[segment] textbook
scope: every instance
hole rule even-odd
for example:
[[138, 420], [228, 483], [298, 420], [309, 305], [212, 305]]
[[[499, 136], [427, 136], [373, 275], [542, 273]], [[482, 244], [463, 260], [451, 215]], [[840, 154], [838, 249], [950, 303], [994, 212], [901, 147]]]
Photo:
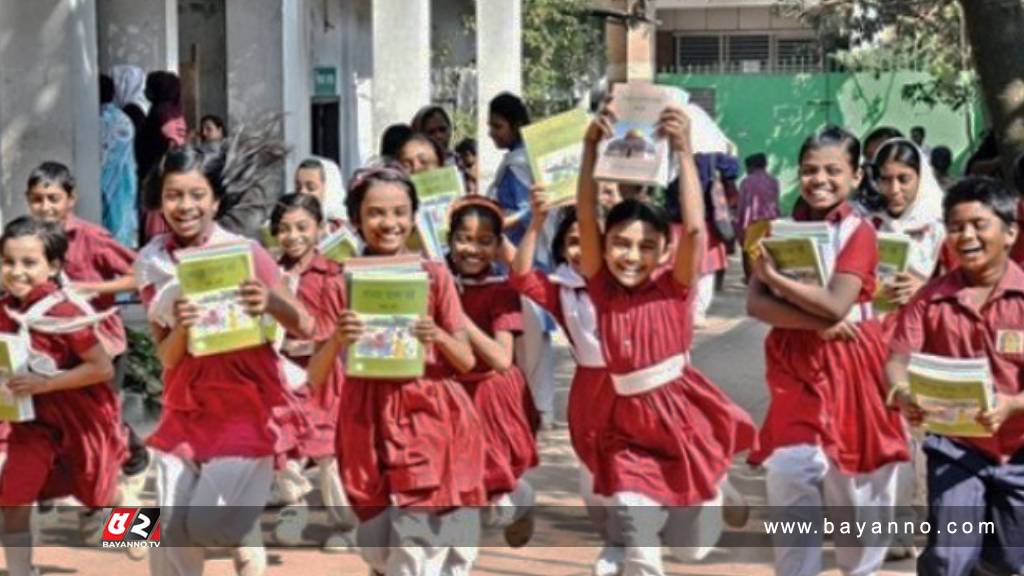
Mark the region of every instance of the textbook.
[[911, 240], [906, 234], [896, 233], [881, 232], [877, 234], [878, 240], [879, 260], [876, 270], [877, 284], [878, 288], [873, 303], [875, 311], [884, 312], [892, 311], [898, 308], [884, 294], [883, 285], [894, 280], [896, 274], [906, 272], [909, 266]]
[[459, 170], [454, 166], [448, 166], [411, 175], [411, 179], [416, 188], [419, 204], [416, 216], [416, 224], [420, 243], [430, 259], [439, 260], [444, 258], [448, 235], [448, 209], [451, 204], [464, 194], [464, 184]]
[[828, 224], [823, 222], [799, 222], [788, 220], [774, 220], [770, 226], [770, 236], [762, 239], [761, 242], [773, 260], [779, 272], [802, 283], [826, 287], [831, 275], [830, 259], [827, 252], [830, 246], [831, 233]]
[[339, 264], [342, 264], [349, 259], [362, 253], [363, 243], [360, 237], [356, 233], [351, 230], [347, 224], [342, 224], [337, 231], [328, 235], [321, 240], [317, 248], [319, 252], [327, 258]]
[[11, 422], [24, 422], [34, 420], [35, 416], [32, 395], [13, 395], [6, 384], [13, 375], [28, 372], [28, 344], [25, 339], [13, 334], [0, 334], [0, 421]]
[[987, 437], [992, 435], [974, 419], [980, 411], [988, 410], [994, 407], [995, 397], [994, 385], [987, 358], [952, 358], [916, 353], [911, 355], [908, 369], [910, 390], [916, 402], [926, 413], [924, 425], [928, 432], [942, 435], [968, 437]]
[[661, 113], [669, 103], [686, 104], [686, 94], [679, 89], [642, 82], [615, 84], [613, 88], [613, 102], [617, 116], [612, 137], [601, 143], [594, 173], [595, 179], [642, 185], [667, 186], [669, 178], [669, 150], [667, 141], [656, 134], [656, 126]]
[[365, 327], [363, 335], [347, 349], [346, 364], [346, 376], [379, 379], [410, 379], [424, 375], [424, 346], [411, 332], [412, 324], [427, 313], [429, 282], [427, 274], [418, 263], [414, 264], [405, 259], [375, 258], [363, 258], [364, 261], [377, 260], [376, 265], [371, 268], [369, 263], [357, 262], [355, 267], [345, 266], [350, 309], [357, 312]]
[[583, 139], [590, 121], [589, 115], [583, 109], [576, 108], [531, 124], [522, 129], [522, 135], [534, 179], [539, 183], [546, 185], [551, 203], [575, 197], [583, 147]]
[[182, 294], [201, 307], [201, 315], [197, 323], [189, 329], [188, 350], [193, 356], [207, 356], [250, 347], [262, 344], [265, 340], [263, 319], [247, 314], [239, 301], [239, 287], [242, 282], [255, 276], [251, 245], [247, 242], [235, 242], [214, 247], [182, 250], [175, 253], [178, 259], [177, 274]]

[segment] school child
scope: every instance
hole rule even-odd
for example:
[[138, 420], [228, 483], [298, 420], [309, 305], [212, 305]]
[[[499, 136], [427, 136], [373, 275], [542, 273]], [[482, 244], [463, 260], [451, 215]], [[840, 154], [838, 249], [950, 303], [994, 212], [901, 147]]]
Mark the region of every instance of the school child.
[[115, 505], [121, 500], [117, 484], [118, 471], [127, 453], [123, 429], [110, 423], [121, 421], [117, 398], [107, 383], [113, 376], [112, 362], [98, 339], [94, 326], [103, 316], [69, 298], [60, 285], [60, 275], [68, 245], [63, 231], [56, 225], [30, 217], [21, 217], [7, 224], [0, 239], [0, 274], [5, 294], [0, 300], [0, 332], [18, 335], [29, 347], [29, 372], [15, 375], [6, 384], [12, 394], [32, 396], [36, 418], [30, 421], [10, 424], [6, 461], [0, 479], [0, 504], [3, 508], [4, 531], [3, 538], [8, 573], [14, 576], [27, 576], [36, 572], [31, 565], [32, 548], [30, 521], [33, 502], [72, 495], [85, 506], [93, 508]]
[[417, 132], [407, 138], [398, 149], [397, 158], [398, 162], [402, 164], [410, 174], [414, 174], [446, 166], [446, 159], [444, 151], [437, 143], [425, 134]]
[[599, 576], [618, 574], [621, 570], [623, 551], [620, 542], [613, 542], [607, 519], [607, 509], [612, 501], [594, 493], [594, 472], [598, 466], [597, 437], [608, 420], [615, 395], [602, 353], [597, 331], [596, 314], [586, 290], [586, 283], [581, 274], [580, 235], [575, 206], [562, 208], [551, 250], [556, 267], [551, 275], [533, 267], [534, 252], [543, 225], [551, 208], [547, 195], [541, 188], [533, 187], [531, 206], [533, 216], [512, 264], [511, 286], [552, 315], [568, 336], [576, 365], [570, 388], [567, 411], [570, 439], [574, 450], [581, 463], [579, 482], [581, 495], [592, 523], [604, 543], [594, 567], [594, 573]]
[[521, 371], [514, 363], [514, 339], [522, 332], [522, 315], [519, 294], [510, 286], [507, 277], [496, 275], [495, 264], [503, 242], [501, 209], [491, 200], [478, 196], [465, 198], [451, 207], [448, 261], [459, 289], [459, 297], [466, 315], [465, 322], [470, 343], [476, 356], [476, 366], [472, 371], [457, 378], [473, 400], [485, 430], [485, 469], [484, 484], [491, 507], [483, 517], [484, 525], [504, 528], [505, 539], [513, 548], [525, 545], [530, 539], [533, 529], [532, 505], [534, 500], [533, 488], [523, 478], [525, 472], [539, 464], [534, 434], [538, 420], [532, 397]]
[[[445, 568], [461, 573], [468, 572], [480, 526], [478, 512], [470, 507], [486, 505], [484, 485], [484, 442], [481, 423], [470, 397], [453, 377], [470, 372], [475, 362], [454, 280], [442, 262], [422, 261], [429, 280], [428, 314], [413, 325], [412, 334], [427, 346], [425, 376], [405, 381], [347, 377], [336, 439], [342, 481], [360, 523], [356, 536], [364, 559], [375, 572], [390, 574], [434, 574]], [[365, 243], [365, 256], [393, 256], [404, 253], [418, 205], [416, 190], [403, 168], [389, 165], [356, 172], [347, 195], [348, 216]], [[333, 335], [312, 358], [308, 367], [310, 385], [320, 387], [341, 352], [356, 341], [365, 328], [356, 312], [347, 309], [341, 316]]]
[[[97, 327], [97, 336], [114, 362], [116, 373], [111, 382], [117, 386], [123, 378], [127, 360], [127, 337], [120, 314], [116, 312], [116, 296], [121, 293], [133, 292], [136, 288], [132, 267], [136, 254], [115, 240], [107, 230], [78, 217], [74, 213], [77, 197], [75, 181], [69, 169], [65, 165], [55, 162], [44, 162], [31, 172], [26, 187], [26, 198], [29, 210], [33, 216], [62, 227], [67, 241], [67, 251], [62, 270], [66, 280], [63, 290], [81, 305], [89, 305], [98, 312], [105, 313], [109, 312]], [[136, 498], [150, 461], [149, 455], [139, 436], [125, 423], [128, 434], [130, 454], [123, 467], [125, 496], [131, 501]]]
[[[325, 382], [317, 390], [307, 386], [305, 368], [316, 347], [329, 338], [340, 315], [345, 308], [345, 282], [339, 265], [327, 259], [316, 251], [317, 241], [324, 224], [319, 201], [312, 195], [294, 193], [283, 196], [277, 203], [271, 216], [271, 227], [283, 251], [279, 262], [290, 288], [315, 322], [313, 337], [305, 340], [286, 333], [279, 351], [290, 364], [286, 370], [290, 386], [302, 403], [303, 411], [312, 425], [312, 433], [302, 440], [301, 444], [286, 455], [291, 465], [277, 472], [282, 483], [308, 486], [303, 469], [307, 459], [316, 465], [317, 484], [334, 530], [323, 544], [324, 551], [335, 552], [348, 550], [352, 544], [350, 534], [356, 525], [340, 482], [335, 451], [335, 438], [344, 376], [340, 358]], [[274, 534], [279, 543], [293, 545], [300, 543], [309, 513], [299, 493], [296, 503], [283, 507]]]
[[[496, 96], [489, 104], [489, 134], [496, 148], [507, 151], [497, 169], [493, 183], [486, 195], [497, 201], [506, 214], [504, 225], [505, 233], [512, 245], [518, 246], [529, 225], [530, 215], [530, 189], [533, 179], [521, 131], [531, 121], [524, 102], [519, 97], [507, 92]], [[551, 334], [554, 329], [554, 323], [539, 306], [526, 299], [524, 303], [524, 336], [517, 341], [517, 360], [527, 379], [540, 415], [542, 429], [551, 429], [554, 424], [554, 367]], [[536, 251], [536, 263], [547, 270], [551, 262], [548, 246], [553, 233], [554, 222], [549, 220], [545, 225], [543, 239]]]
[[294, 179], [295, 192], [312, 195], [320, 202], [325, 221], [329, 232], [334, 232], [346, 221], [345, 200], [345, 186], [340, 169], [336, 163], [324, 158], [312, 157], [304, 160], [297, 167]]
[[[1024, 410], [1021, 369], [1024, 364], [1024, 271], [1008, 257], [1019, 231], [1015, 221], [1017, 198], [1000, 180], [973, 176], [953, 185], [943, 203], [948, 244], [960, 267], [929, 283], [901, 312], [886, 369], [890, 384], [889, 398], [915, 426], [920, 424], [925, 414], [908, 393], [907, 366], [910, 354], [917, 352], [955, 358], [988, 357], [994, 380], [996, 399], [994, 409], [978, 413], [977, 420], [993, 434], [988, 438], [964, 438], [928, 434], [922, 445], [926, 456], [930, 531], [926, 548], [918, 559], [917, 572], [924, 575], [967, 576], [984, 562], [992, 573], [1020, 573], [1024, 568]], [[994, 522], [997, 532], [987, 535], [978, 528], [985, 521]]]
[[[943, 249], [945, 234], [942, 212], [943, 191], [935, 178], [927, 158], [911, 140], [896, 138], [884, 142], [878, 147], [873, 163], [878, 189], [884, 202], [882, 208], [867, 216], [879, 231], [905, 234], [911, 241], [908, 270], [896, 274], [892, 280], [882, 283], [878, 288], [893, 305], [900, 306], [906, 305], [934, 274], [942, 261], [948, 269], [951, 254]], [[914, 505], [917, 494], [917, 474], [919, 442], [910, 436], [911, 461], [898, 464], [895, 519], [899, 522], [916, 521]], [[886, 559], [890, 561], [902, 560], [916, 555], [911, 533], [895, 534]], [[884, 338], [888, 339], [895, 329], [897, 313], [889, 313], [882, 316]]]
[[594, 491], [613, 500], [612, 521], [624, 546], [623, 573], [662, 574], [661, 544], [666, 544], [682, 559], [704, 558], [721, 534], [720, 487], [735, 454], [752, 446], [755, 428], [749, 417], [691, 365], [689, 353], [693, 335], [692, 312], [705, 241], [703, 201], [693, 156], [688, 116], [674, 105], [663, 110], [657, 128], [678, 158], [681, 183], [679, 197], [684, 222], [673, 265], [663, 266], [669, 259], [670, 228], [666, 212], [658, 206], [634, 200], [622, 201], [607, 214], [603, 234], [599, 226], [596, 188], [592, 176], [599, 140], [612, 135], [614, 100], [592, 122], [586, 133], [577, 202], [581, 251], [580, 269], [596, 313], [597, 331], [615, 394], [608, 421], [596, 440], [597, 460]]
[[[258, 575], [265, 569], [266, 557], [257, 520], [270, 494], [275, 454], [287, 451], [297, 440], [281, 432], [302, 427], [291, 422], [302, 417], [295, 397], [285, 385], [280, 360], [271, 343], [210, 356], [192, 356], [187, 349], [188, 330], [200, 314], [198, 306], [182, 296], [175, 275], [178, 249], [209, 247], [232, 242], [250, 242], [256, 278], [241, 283], [239, 298], [248, 314], [269, 316], [287, 331], [303, 339], [313, 335], [313, 321], [291, 293], [272, 258], [257, 243], [228, 232], [213, 222], [224, 190], [248, 186], [237, 178], [261, 178], [265, 164], [236, 164], [259, 158], [260, 141], [244, 138], [210, 156], [194, 146], [174, 148], [164, 157], [151, 181], [150, 205], [159, 205], [171, 232], [153, 238], [140, 253], [135, 268], [165, 378], [162, 416], [146, 443], [155, 451], [157, 502], [162, 508], [161, 526], [163, 547], [151, 550], [150, 561], [153, 574], [194, 574], [202, 572], [206, 547], [230, 547], [239, 574]], [[247, 149], [235, 148], [244, 140]]]
[[[747, 303], [750, 314], [773, 327], [765, 342], [767, 380], [771, 401], [760, 435], [760, 449], [751, 454], [750, 461], [765, 466], [768, 504], [778, 510], [782, 520], [820, 519], [821, 506], [838, 506], [855, 521], [882, 521], [888, 519], [894, 502], [896, 462], [907, 460], [907, 448], [898, 414], [886, 408], [879, 358], [887, 355], [879, 324], [862, 321], [870, 318], [878, 254], [876, 234], [870, 222], [856, 215], [847, 200], [861, 181], [859, 141], [840, 127], [827, 127], [804, 142], [799, 154], [801, 196], [792, 214], [797, 221], [823, 221], [829, 223], [831, 242], [822, 252], [833, 264], [829, 286], [810, 286], [781, 275], [763, 250], [753, 263]], [[819, 574], [821, 567], [821, 534], [797, 537], [776, 536], [774, 543], [776, 573], [791, 575]], [[881, 537], [857, 541], [837, 536], [836, 560], [845, 574], [870, 574], [878, 570], [884, 560], [887, 541]]]

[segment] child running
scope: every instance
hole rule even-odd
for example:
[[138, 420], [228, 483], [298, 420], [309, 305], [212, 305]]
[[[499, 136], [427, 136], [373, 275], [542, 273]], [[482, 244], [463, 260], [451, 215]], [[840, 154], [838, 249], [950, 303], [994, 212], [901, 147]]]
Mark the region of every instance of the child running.
[[[282, 431], [296, 428], [289, 419], [301, 417], [297, 401], [285, 384], [280, 360], [271, 343], [209, 356], [193, 356], [187, 349], [189, 328], [199, 319], [200, 307], [181, 295], [176, 276], [176, 251], [245, 241], [251, 246], [255, 278], [240, 284], [239, 300], [250, 315], [269, 315], [287, 331], [304, 339], [313, 335], [313, 321], [291, 293], [270, 255], [256, 243], [221, 229], [214, 221], [224, 191], [245, 185], [230, 174], [259, 178], [265, 165], [237, 165], [260, 157], [261, 140], [244, 139], [209, 154], [190, 146], [172, 149], [164, 158], [151, 181], [150, 205], [158, 205], [171, 231], [153, 238], [140, 253], [135, 269], [165, 377], [163, 412], [147, 443], [155, 451], [157, 502], [163, 509], [161, 537], [166, 546], [150, 551], [152, 573], [184, 576], [202, 573], [206, 547], [232, 547], [237, 573], [249, 576], [262, 574], [267, 561], [257, 520], [270, 494], [275, 454], [284, 453], [295, 444]], [[246, 141], [246, 150], [233, 148]]]
[[[421, 261], [429, 279], [428, 314], [413, 325], [412, 334], [426, 346], [425, 376], [409, 380], [347, 378], [336, 440], [342, 482], [361, 522], [356, 535], [364, 559], [375, 572], [383, 574], [438, 574], [442, 569], [464, 574], [469, 572], [480, 524], [476, 510], [465, 508], [487, 504], [483, 481], [484, 449], [482, 426], [470, 397], [453, 377], [470, 372], [475, 362], [454, 280], [442, 262]], [[403, 254], [413, 227], [418, 201], [415, 188], [402, 167], [380, 165], [354, 174], [347, 197], [348, 216], [365, 243], [365, 257], [385, 257]], [[357, 313], [349, 309], [342, 314], [333, 335], [314, 356], [309, 365], [309, 382], [314, 388], [320, 386], [335, 365], [336, 358], [364, 333], [364, 325]]]
[[663, 266], [671, 257], [669, 220], [663, 208], [630, 199], [618, 204], [608, 212], [603, 235], [599, 225], [596, 187], [592, 176], [600, 139], [610, 136], [615, 117], [613, 100], [587, 128], [577, 200], [581, 251], [580, 269], [597, 316], [597, 332], [615, 393], [609, 419], [598, 436], [595, 493], [613, 498], [613, 521], [624, 548], [623, 574], [663, 574], [661, 544], [671, 545], [675, 555], [687, 559], [704, 558], [721, 534], [720, 488], [735, 454], [752, 446], [756, 430], [748, 416], [690, 364], [689, 350], [693, 339], [692, 309], [705, 241], [703, 200], [693, 155], [688, 116], [673, 105], [662, 111], [658, 126], [659, 135], [667, 138], [680, 166], [679, 200], [684, 222], [672, 266]]
[[466, 330], [476, 358], [476, 366], [471, 372], [456, 377], [472, 398], [484, 427], [486, 457], [484, 483], [491, 507], [484, 516], [484, 526], [505, 527], [504, 536], [510, 546], [519, 547], [529, 542], [533, 529], [532, 505], [534, 500], [533, 488], [521, 476], [539, 463], [534, 435], [539, 420], [530, 391], [520, 370], [514, 363], [514, 339], [522, 333], [523, 322], [519, 296], [509, 285], [507, 278], [496, 274], [495, 265], [502, 243], [502, 212], [496, 202], [477, 196], [464, 199], [451, 206], [448, 264], [455, 276], [461, 302], [466, 315]]
[[[831, 243], [823, 248], [824, 257], [834, 264], [828, 286], [810, 286], [780, 274], [763, 249], [754, 263], [748, 294], [748, 313], [773, 327], [765, 342], [767, 380], [771, 401], [760, 435], [761, 447], [750, 456], [752, 463], [765, 463], [768, 504], [785, 520], [821, 520], [822, 506], [842, 506], [843, 521], [887, 521], [894, 500], [896, 463], [907, 459], [907, 448], [898, 414], [886, 408], [880, 360], [886, 356], [879, 323], [861, 322], [870, 318], [878, 254], [876, 235], [871, 223], [855, 214], [847, 200], [861, 180], [859, 140], [839, 127], [827, 127], [806, 140], [799, 151], [800, 197], [792, 215], [799, 221], [823, 221], [829, 224]], [[774, 537], [775, 572], [788, 575], [812, 575], [821, 572], [821, 534]], [[835, 560], [844, 574], [862, 575], [875, 573], [884, 561], [886, 537], [867, 538], [863, 541], [838, 537]]]
[[[291, 365], [286, 370], [292, 389], [302, 402], [303, 410], [312, 426], [312, 432], [298, 447], [287, 454], [290, 466], [277, 472], [299, 476], [297, 484], [309, 486], [303, 475], [306, 461], [311, 459], [317, 468], [317, 484], [334, 530], [323, 543], [323, 550], [330, 552], [346, 551], [353, 543], [348, 534], [355, 526], [339, 477], [335, 452], [335, 439], [343, 380], [343, 367], [339, 358], [323, 384], [314, 390], [307, 385], [305, 369], [316, 348], [330, 338], [339, 317], [346, 307], [344, 278], [340, 266], [316, 252], [317, 241], [325, 224], [319, 201], [312, 195], [294, 193], [281, 197], [271, 215], [272, 230], [282, 250], [279, 264], [284, 271], [290, 288], [313, 319], [315, 328], [312, 339], [301, 339], [290, 333], [285, 335], [279, 351]], [[283, 508], [275, 533], [276, 540], [281, 544], [294, 545], [300, 543], [308, 515], [308, 510], [303, 500]]]
[[0, 504], [3, 508], [4, 532], [3, 537], [8, 575], [25, 576], [38, 573], [31, 567], [32, 547], [31, 516], [33, 502], [72, 495], [89, 508], [116, 505], [120, 499], [117, 483], [118, 471], [126, 455], [125, 437], [120, 426], [120, 411], [116, 397], [107, 383], [113, 376], [112, 364], [93, 327], [103, 317], [69, 299], [60, 286], [59, 277], [69, 243], [60, 227], [29, 217], [21, 217], [7, 224], [0, 239], [2, 285], [6, 293], [0, 300], [0, 332], [17, 335], [29, 348], [29, 372], [12, 376], [5, 385], [16, 396], [32, 396], [35, 414], [33, 420], [11, 424], [6, 462], [0, 477]]

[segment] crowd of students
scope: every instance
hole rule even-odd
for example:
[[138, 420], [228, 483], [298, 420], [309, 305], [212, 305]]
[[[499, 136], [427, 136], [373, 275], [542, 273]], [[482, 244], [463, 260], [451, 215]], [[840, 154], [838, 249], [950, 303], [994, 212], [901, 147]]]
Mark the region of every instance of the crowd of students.
[[[8, 380], [10, 391], [34, 396], [36, 419], [7, 425], [0, 488], [7, 569], [13, 576], [31, 575], [31, 504], [70, 495], [92, 509], [137, 502], [118, 476], [136, 474], [112, 379], [126, 341], [112, 296], [128, 291], [141, 294], [163, 372], [163, 413], [146, 443], [153, 456], [164, 546], [148, 551], [152, 574], [201, 574], [207, 547], [230, 547], [239, 574], [261, 574], [267, 565], [259, 518], [268, 502], [281, 506], [275, 537], [281, 544], [301, 541], [308, 493], [318, 489], [332, 525], [325, 550], [343, 550], [354, 541], [374, 574], [468, 574], [482, 530], [501, 530], [509, 546], [523, 546], [532, 536], [534, 493], [524, 474], [538, 464], [537, 432], [553, 420], [551, 333], [559, 326], [567, 335], [576, 363], [567, 410], [571, 443], [580, 463], [580, 493], [603, 544], [594, 574], [662, 574], [662, 547], [686, 562], [706, 557], [728, 522], [744, 523], [744, 502], [728, 482], [728, 470], [739, 453], [766, 470], [767, 503], [787, 519], [837, 505], [860, 515], [887, 514], [915, 499], [914, 453], [927, 455], [929, 518], [936, 527], [950, 518], [997, 519], [999, 534], [967, 541], [933, 532], [917, 563], [921, 574], [969, 574], [980, 560], [1011, 571], [1024, 568], [1024, 396], [1018, 371], [1024, 362], [1024, 273], [1009, 256], [1018, 234], [1016, 195], [996, 179], [966, 178], [943, 193], [920, 146], [897, 136], [874, 142], [868, 157], [876, 196], [867, 197], [860, 141], [841, 127], [827, 127], [809, 136], [798, 151], [799, 197], [792, 218], [829, 224], [831, 281], [813, 287], [781, 274], [747, 225], [778, 216], [753, 193], [743, 217], [750, 273], [748, 312], [772, 328], [764, 342], [769, 409], [759, 430], [748, 414], [700, 372], [690, 353], [710, 250], [701, 153], [693, 148], [690, 117], [674, 104], [661, 113], [657, 132], [668, 141], [677, 178], [662, 200], [649, 189], [598, 182], [592, 177], [600, 143], [613, 132], [615, 101], [606, 101], [587, 129], [575, 203], [552, 203], [531, 176], [520, 133], [530, 118], [519, 97], [502, 93], [490, 105], [490, 137], [506, 154], [490, 187], [477, 184], [473, 143], [450, 149], [453, 126], [443, 108], [427, 107], [407, 125], [392, 126], [382, 137], [381, 159], [344, 180], [335, 163], [317, 157], [298, 164], [292, 193], [247, 209], [245, 235], [232, 230], [222, 204], [250, 189], [283, 157], [283, 146], [266, 135], [237, 135], [223, 146], [175, 145], [160, 155], [147, 179], [145, 204], [165, 228], [134, 254], [103, 229], [75, 217], [75, 182], [66, 167], [47, 161], [29, 176], [26, 191], [30, 214], [6, 223], [1, 237], [3, 297], [0, 330], [29, 339], [31, 371]], [[362, 239], [366, 258], [408, 255], [419, 200], [411, 174], [455, 163], [474, 190], [451, 206], [447, 258], [421, 261], [429, 283], [428, 311], [410, 330], [427, 349], [424, 376], [405, 380], [345, 377], [344, 353], [367, 328], [347, 303], [344, 268], [316, 250], [324, 234], [348, 226]], [[284, 340], [211, 356], [193, 356], [186, 345], [200, 308], [182, 296], [175, 272], [178, 250], [249, 242], [256, 276], [240, 285], [239, 298], [249, 314], [269, 316], [285, 330]], [[998, 393], [995, 407], [977, 416], [993, 436], [983, 439], [908, 436], [923, 414], [907, 390], [906, 362], [912, 352], [990, 359]], [[774, 548], [777, 574], [817, 574], [823, 568], [821, 535], [809, 542], [777, 539]], [[875, 574], [883, 564], [890, 541], [837, 541], [836, 562], [845, 574]], [[913, 241], [909, 270], [879, 286], [877, 230], [906, 233]], [[899, 307], [882, 316], [871, 309], [880, 291]], [[223, 135], [223, 124], [212, 119], [202, 132]], [[755, 178], [765, 159], [747, 162]]]

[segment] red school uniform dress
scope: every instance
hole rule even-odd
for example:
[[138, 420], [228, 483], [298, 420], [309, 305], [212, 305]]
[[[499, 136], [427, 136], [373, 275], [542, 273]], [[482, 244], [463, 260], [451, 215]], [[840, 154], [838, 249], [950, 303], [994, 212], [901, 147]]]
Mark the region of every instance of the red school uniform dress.
[[597, 331], [595, 310], [586, 290], [585, 280], [567, 265], [562, 263], [551, 276], [536, 270], [521, 276], [512, 276], [509, 281], [513, 288], [542, 307], [553, 316], [566, 334], [571, 343], [576, 366], [570, 387], [567, 410], [570, 439], [574, 450], [581, 462], [593, 473], [597, 467], [597, 436], [607, 424], [615, 398], [615, 393], [605, 364]]
[[[862, 285], [851, 313], [860, 336], [856, 341], [822, 340], [816, 331], [778, 328], [772, 328], [765, 341], [766, 377], [771, 400], [760, 434], [760, 448], [750, 454], [750, 463], [761, 464], [778, 448], [802, 444], [819, 445], [842, 472], [850, 474], [871, 472], [890, 462], [907, 460], [909, 456], [899, 413], [885, 406], [886, 385], [883, 368], [888, 354], [881, 322], [864, 321], [871, 318], [871, 302], [875, 289], [875, 272], [878, 260], [877, 236], [871, 223], [855, 214], [849, 204], [843, 203], [825, 216], [833, 231], [833, 273], [853, 274], [861, 280]], [[809, 220], [807, 206], [799, 200], [793, 214], [796, 220]]]
[[[317, 253], [310, 263], [298, 276], [297, 297], [316, 323], [312, 340], [297, 340], [292, 333], [286, 334], [281, 350], [282, 355], [302, 369], [307, 367], [317, 344], [329, 339], [333, 333], [338, 319], [346, 307], [345, 281], [340, 265]], [[303, 383], [293, 390], [310, 425], [309, 433], [289, 456], [317, 459], [335, 455], [335, 436], [339, 414], [341, 393], [344, 377], [344, 367], [339, 357], [323, 386], [315, 392]]]
[[[280, 359], [271, 343], [210, 356], [196, 357], [186, 353], [177, 365], [164, 371], [163, 411], [155, 429], [146, 443], [157, 450], [200, 463], [219, 457], [259, 458], [287, 452], [298, 444], [298, 439], [288, 431], [306, 430], [297, 399], [286, 387]], [[169, 283], [173, 277], [175, 264], [174, 251], [179, 248], [172, 233], [155, 237], [140, 253], [136, 269], [150, 321], [169, 329], [173, 324], [173, 302], [176, 286]], [[209, 236], [202, 241], [202, 247], [242, 241], [251, 243], [255, 276], [267, 286], [275, 286], [281, 274], [271, 256], [256, 242], [228, 232], [215, 225]]]
[[[481, 506], [487, 503], [483, 482], [484, 470], [484, 441], [481, 423], [472, 401], [462, 386], [455, 381], [453, 372], [434, 347], [427, 347], [424, 377], [410, 380], [390, 380], [347, 377], [336, 441], [342, 482], [360, 520], [367, 521], [390, 506], [416, 507], [427, 513], [467, 506]], [[453, 278], [443, 263], [423, 260], [422, 265], [429, 278], [428, 314], [440, 328], [452, 333], [464, 329], [463, 312]]]
[[[64, 228], [68, 241], [68, 247], [63, 271], [70, 281], [91, 282], [108, 281], [131, 273], [136, 256], [135, 252], [123, 246], [104, 228], [70, 214], [66, 220]], [[103, 320], [97, 328], [97, 334], [109, 355], [115, 357], [125, 352], [127, 347], [126, 333], [120, 314], [114, 314]], [[92, 299], [90, 303], [97, 312], [102, 312], [116, 306], [115, 294], [104, 294]]]
[[[980, 309], [972, 303], [968, 294], [969, 285], [962, 269], [954, 270], [929, 284], [901, 313], [891, 347], [894, 353], [908, 354], [919, 352], [953, 358], [988, 357], [996, 391], [1010, 396], [1024, 393], [1024, 279], [1024, 271], [1015, 263], [1009, 262], [1006, 271]], [[982, 438], [954, 438], [955, 442], [967, 445], [999, 463], [1004, 463], [1024, 448], [1024, 414], [1008, 418], [994, 436]]]
[[[473, 400], [485, 433], [485, 466], [484, 485], [489, 499], [514, 490], [520, 477], [539, 463], [534, 433], [539, 423], [539, 417], [524, 376], [515, 364], [501, 372], [491, 369], [478, 354], [474, 370], [456, 377]], [[460, 280], [458, 284], [462, 306], [466, 316], [492, 338], [497, 331], [507, 331], [517, 335], [521, 334], [523, 326], [520, 298], [504, 278], [492, 277], [480, 281]]]
[[[120, 410], [116, 396], [105, 382], [78, 388], [33, 396], [35, 420], [11, 424], [7, 460], [0, 478], [0, 505], [13, 506], [72, 495], [89, 508], [113, 505], [121, 465], [127, 455], [127, 443], [120, 422]], [[38, 356], [58, 371], [70, 370], [81, 363], [81, 356], [99, 343], [94, 328], [86, 327], [66, 334], [46, 334], [30, 329], [31, 356]], [[0, 332], [17, 333], [21, 327], [7, 311], [24, 314], [34, 305], [59, 292], [56, 284], [48, 283], [32, 290], [23, 303], [8, 295], [0, 300]], [[70, 318], [81, 317], [85, 311], [68, 301], [61, 301], [48, 310], [45, 317]]]
[[586, 283], [597, 314], [598, 333], [616, 394], [608, 422], [598, 437], [594, 492], [607, 497], [620, 492], [638, 492], [666, 506], [691, 506], [714, 498], [735, 454], [750, 448], [755, 443], [755, 427], [749, 416], [688, 362], [693, 335], [692, 308], [696, 287], [684, 287], [677, 282], [670, 270], [656, 272], [653, 278], [640, 287], [625, 289], [603, 265], [600, 272]]

